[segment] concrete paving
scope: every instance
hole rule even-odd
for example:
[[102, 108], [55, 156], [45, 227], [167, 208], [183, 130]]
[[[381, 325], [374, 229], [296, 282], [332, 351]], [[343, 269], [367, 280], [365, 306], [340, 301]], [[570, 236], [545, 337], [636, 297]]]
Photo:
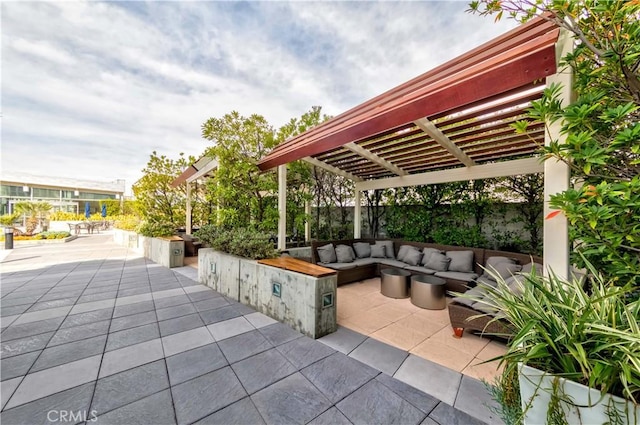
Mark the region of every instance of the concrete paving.
[[350, 424], [412, 423], [417, 424], [476, 424], [500, 422], [483, 404], [491, 403], [482, 383], [344, 328], [319, 340], [313, 340], [198, 283], [194, 268], [166, 269], [112, 243], [110, 234], [83, 236], [67, 244], [24, 247], [2, 252], [0, 282], [1, 348], [0, 352], [2, 409], [0, 419], [3, 424], [91, 423], [106, 424]]

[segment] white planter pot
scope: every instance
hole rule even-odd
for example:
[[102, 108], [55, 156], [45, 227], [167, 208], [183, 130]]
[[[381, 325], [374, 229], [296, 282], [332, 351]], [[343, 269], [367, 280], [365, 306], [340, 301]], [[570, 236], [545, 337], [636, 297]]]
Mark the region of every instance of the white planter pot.
[[548, 409], [553, 392], [554, 382], [557, 378], [557, 393], [561, 399], [560, 405], [569, 424], [604, 424], [610, 422], [609, 412], [615, 408], [624, 420], [624, 423], [635, 424], [640, 422], [640, 405], [636, 405], [619, 397], [608, 394], [602, 395], [599, 391], [567, 379], [555, 376], [525, 365], [519, 364], [519, 379], [522, 407], [525, 412], [524, 425], [546, 425]]

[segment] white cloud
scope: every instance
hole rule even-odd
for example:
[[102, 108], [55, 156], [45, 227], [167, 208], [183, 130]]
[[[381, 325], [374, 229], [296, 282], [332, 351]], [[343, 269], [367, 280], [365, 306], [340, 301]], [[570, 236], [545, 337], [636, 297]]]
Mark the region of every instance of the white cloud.
[[245, 115], [261, 113], [275, 128], [319, 104], [327, 114], [336, 115], [506, 31], [512, 24], [493, 25], [493, 21], [465, 14], [465, 2], [106, 2], [4, 3], [2, 7], [3, 112], [2, 143], [2, 169], [38, 174], [111, 180], [123, 177], [129, 186], [138, 178], [152, 150], [176, 158], [179, 152], [199, 156], [208, 145], [200, 136], [200, 125], [208, 118], [236, 110]]

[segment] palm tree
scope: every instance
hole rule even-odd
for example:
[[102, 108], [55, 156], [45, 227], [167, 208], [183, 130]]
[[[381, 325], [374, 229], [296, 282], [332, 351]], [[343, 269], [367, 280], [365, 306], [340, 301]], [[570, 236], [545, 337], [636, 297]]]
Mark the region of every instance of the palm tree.
[[26, 223], [26, 235], [32, 235], [34, 231], [41, 221], [52, 208], [51, 204], [44, 202], [32, 202], [27, 201], [23, 202], [15, 203], [15, 211], [26, 216], [27, 216]]

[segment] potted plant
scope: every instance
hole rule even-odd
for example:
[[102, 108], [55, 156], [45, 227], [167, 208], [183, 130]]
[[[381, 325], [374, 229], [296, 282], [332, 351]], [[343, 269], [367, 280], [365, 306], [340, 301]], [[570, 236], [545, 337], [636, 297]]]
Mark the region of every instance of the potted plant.
[[[493, 320], [505, 321], [513, 331], [506, 354], [488, 361], [498, 360], [506, 366], [503, 377], [518, 376], [522, 413], [515, 423], [539, 424], [548, 423], [590, 424], [601, 423], [639, 423], [640, 416], [640, 300], [629, 295], [633, 290], [632, 286], [617, 286], [604, 281], [590, 264], [586, 263], [591, 274], [587, 282], [579, 278], [563, 279], [552, 273], [546, 277], [532, 273], [505, 280], [496, 275], [497, 286], [486, 286], [486, 296], [476, 299], [487, 304], [487, 308], [498, 312]], [[498, 382], [503, 389], [515, 383]]]

